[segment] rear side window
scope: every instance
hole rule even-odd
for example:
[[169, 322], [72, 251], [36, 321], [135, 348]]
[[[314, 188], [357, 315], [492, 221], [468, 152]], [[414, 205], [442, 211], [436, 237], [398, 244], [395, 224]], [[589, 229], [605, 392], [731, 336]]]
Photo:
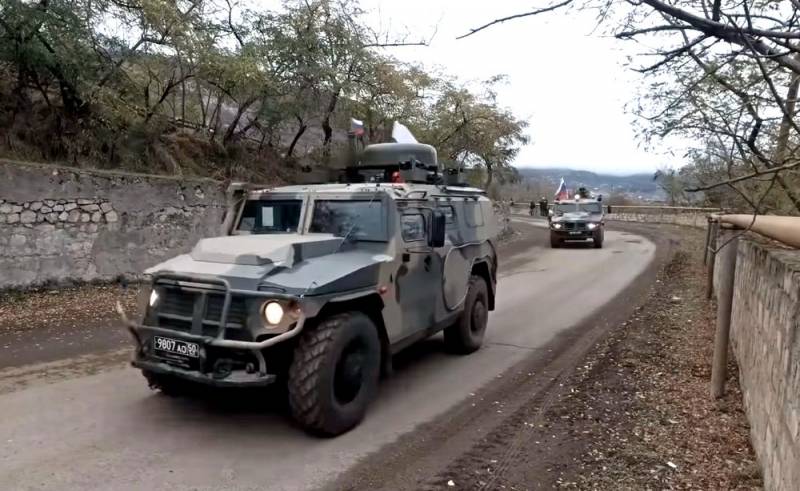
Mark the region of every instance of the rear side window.
[[473, 227], [477, 227], [484, 225], [483, 215], [479, 203], [472, 201], [465, 203], [465, 215], [466, 221], [468, 226]]

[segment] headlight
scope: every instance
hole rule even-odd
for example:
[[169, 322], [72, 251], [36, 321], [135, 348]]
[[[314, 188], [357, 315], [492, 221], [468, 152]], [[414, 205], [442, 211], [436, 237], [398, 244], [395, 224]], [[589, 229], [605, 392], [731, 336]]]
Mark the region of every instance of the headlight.
[[596, 229], [598, 225], [595, 223], [588, 223], [587, 226], [588, 229], [591, 230]]
[[150, 307], [154, 307], [157, 302], [159, 298], [159, 296], [158, 292], [154, 289], [153, 289], [150, 294], [149, 301], [149, 305]]
[[562, 224], [560, 223], [554, 223], [553, 226], [554, 229], [560, 229], [562, 228]]
[[284, 313], [284, 308], [278, 302], [274, 301], [269, 301], [264, 304], [262, 310], [262, 314], [265, 321], [270, 325], [274, 326], [280, 324], [283, 319]]

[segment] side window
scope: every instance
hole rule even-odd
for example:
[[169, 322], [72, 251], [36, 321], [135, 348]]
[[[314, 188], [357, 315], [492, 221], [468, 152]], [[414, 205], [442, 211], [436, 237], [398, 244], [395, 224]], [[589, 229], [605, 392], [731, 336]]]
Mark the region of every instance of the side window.
[[446, 218], [446, 224], [449, 225], [453, 224], [455, 219], [455, 214], [453, 206], [449, 205], [442, 205], [437, 208], [444, 214]]
[[478, 227], [484, 225], [483, 216], [480, 208], [479, 203], [473, 201], [469, 202], [466, 202], [464, 206], [467, 225], [471, 227]]
[[409, 242], [422, 241], [426, 239], [426, 233], [425, 220], [422, 214], [403, 214], [401, 218], [402, 237], [405, 242]]

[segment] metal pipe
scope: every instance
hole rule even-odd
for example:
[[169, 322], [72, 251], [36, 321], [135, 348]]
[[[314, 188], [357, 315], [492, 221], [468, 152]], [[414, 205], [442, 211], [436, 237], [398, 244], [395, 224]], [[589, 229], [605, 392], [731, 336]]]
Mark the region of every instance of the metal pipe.
[[719, 212], [723, 210], [720, 208], [696, 207], [672, 206], [661, 206], [639, 205], [614, 205], [614, 209], [644, 209], [667, 210], [692, 211], [715, 212]]
[[707, 249], [708, 259], [707, 267], [708, 273], [707, 273], [706, 296], [707, 299], [711, 299], [713, 295], [713, 285], [716, 263], [716, 256], [717, 238], [719, 230], [719, 222], [715, 220], [710, 221], [709, 242]]
[[717, 319], [710, 391], [713, 398], [720, 398], [724, 393], [724, 387], [727, 371], [727, 360], [733, 299], [738, 242], [738, 234], [734, 230], [726, 233], [729, 242], [721, 249], [719, 283], [718, 288]]
[[718, 215], [716, 217], [720, 222], [730, 224], [742, 229], [748, 229], [761, 235], [778, 241], [795, 248], [800, 248], [800, 217], [775, 216], [767, 215], [759, 215], [755, 216], [755, 221], [753, 215], [738, 214], [734, 215]]

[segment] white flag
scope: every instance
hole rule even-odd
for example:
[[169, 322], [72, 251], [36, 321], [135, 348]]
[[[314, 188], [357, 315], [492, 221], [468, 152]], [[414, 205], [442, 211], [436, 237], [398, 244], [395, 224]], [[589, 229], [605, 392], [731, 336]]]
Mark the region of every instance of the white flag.
[[418, 143], [413, 135], [408, 128], [399, 122], [395, 121], [393, 127], [392, 134], [392, 138], [395, 142], [400, 143]]

